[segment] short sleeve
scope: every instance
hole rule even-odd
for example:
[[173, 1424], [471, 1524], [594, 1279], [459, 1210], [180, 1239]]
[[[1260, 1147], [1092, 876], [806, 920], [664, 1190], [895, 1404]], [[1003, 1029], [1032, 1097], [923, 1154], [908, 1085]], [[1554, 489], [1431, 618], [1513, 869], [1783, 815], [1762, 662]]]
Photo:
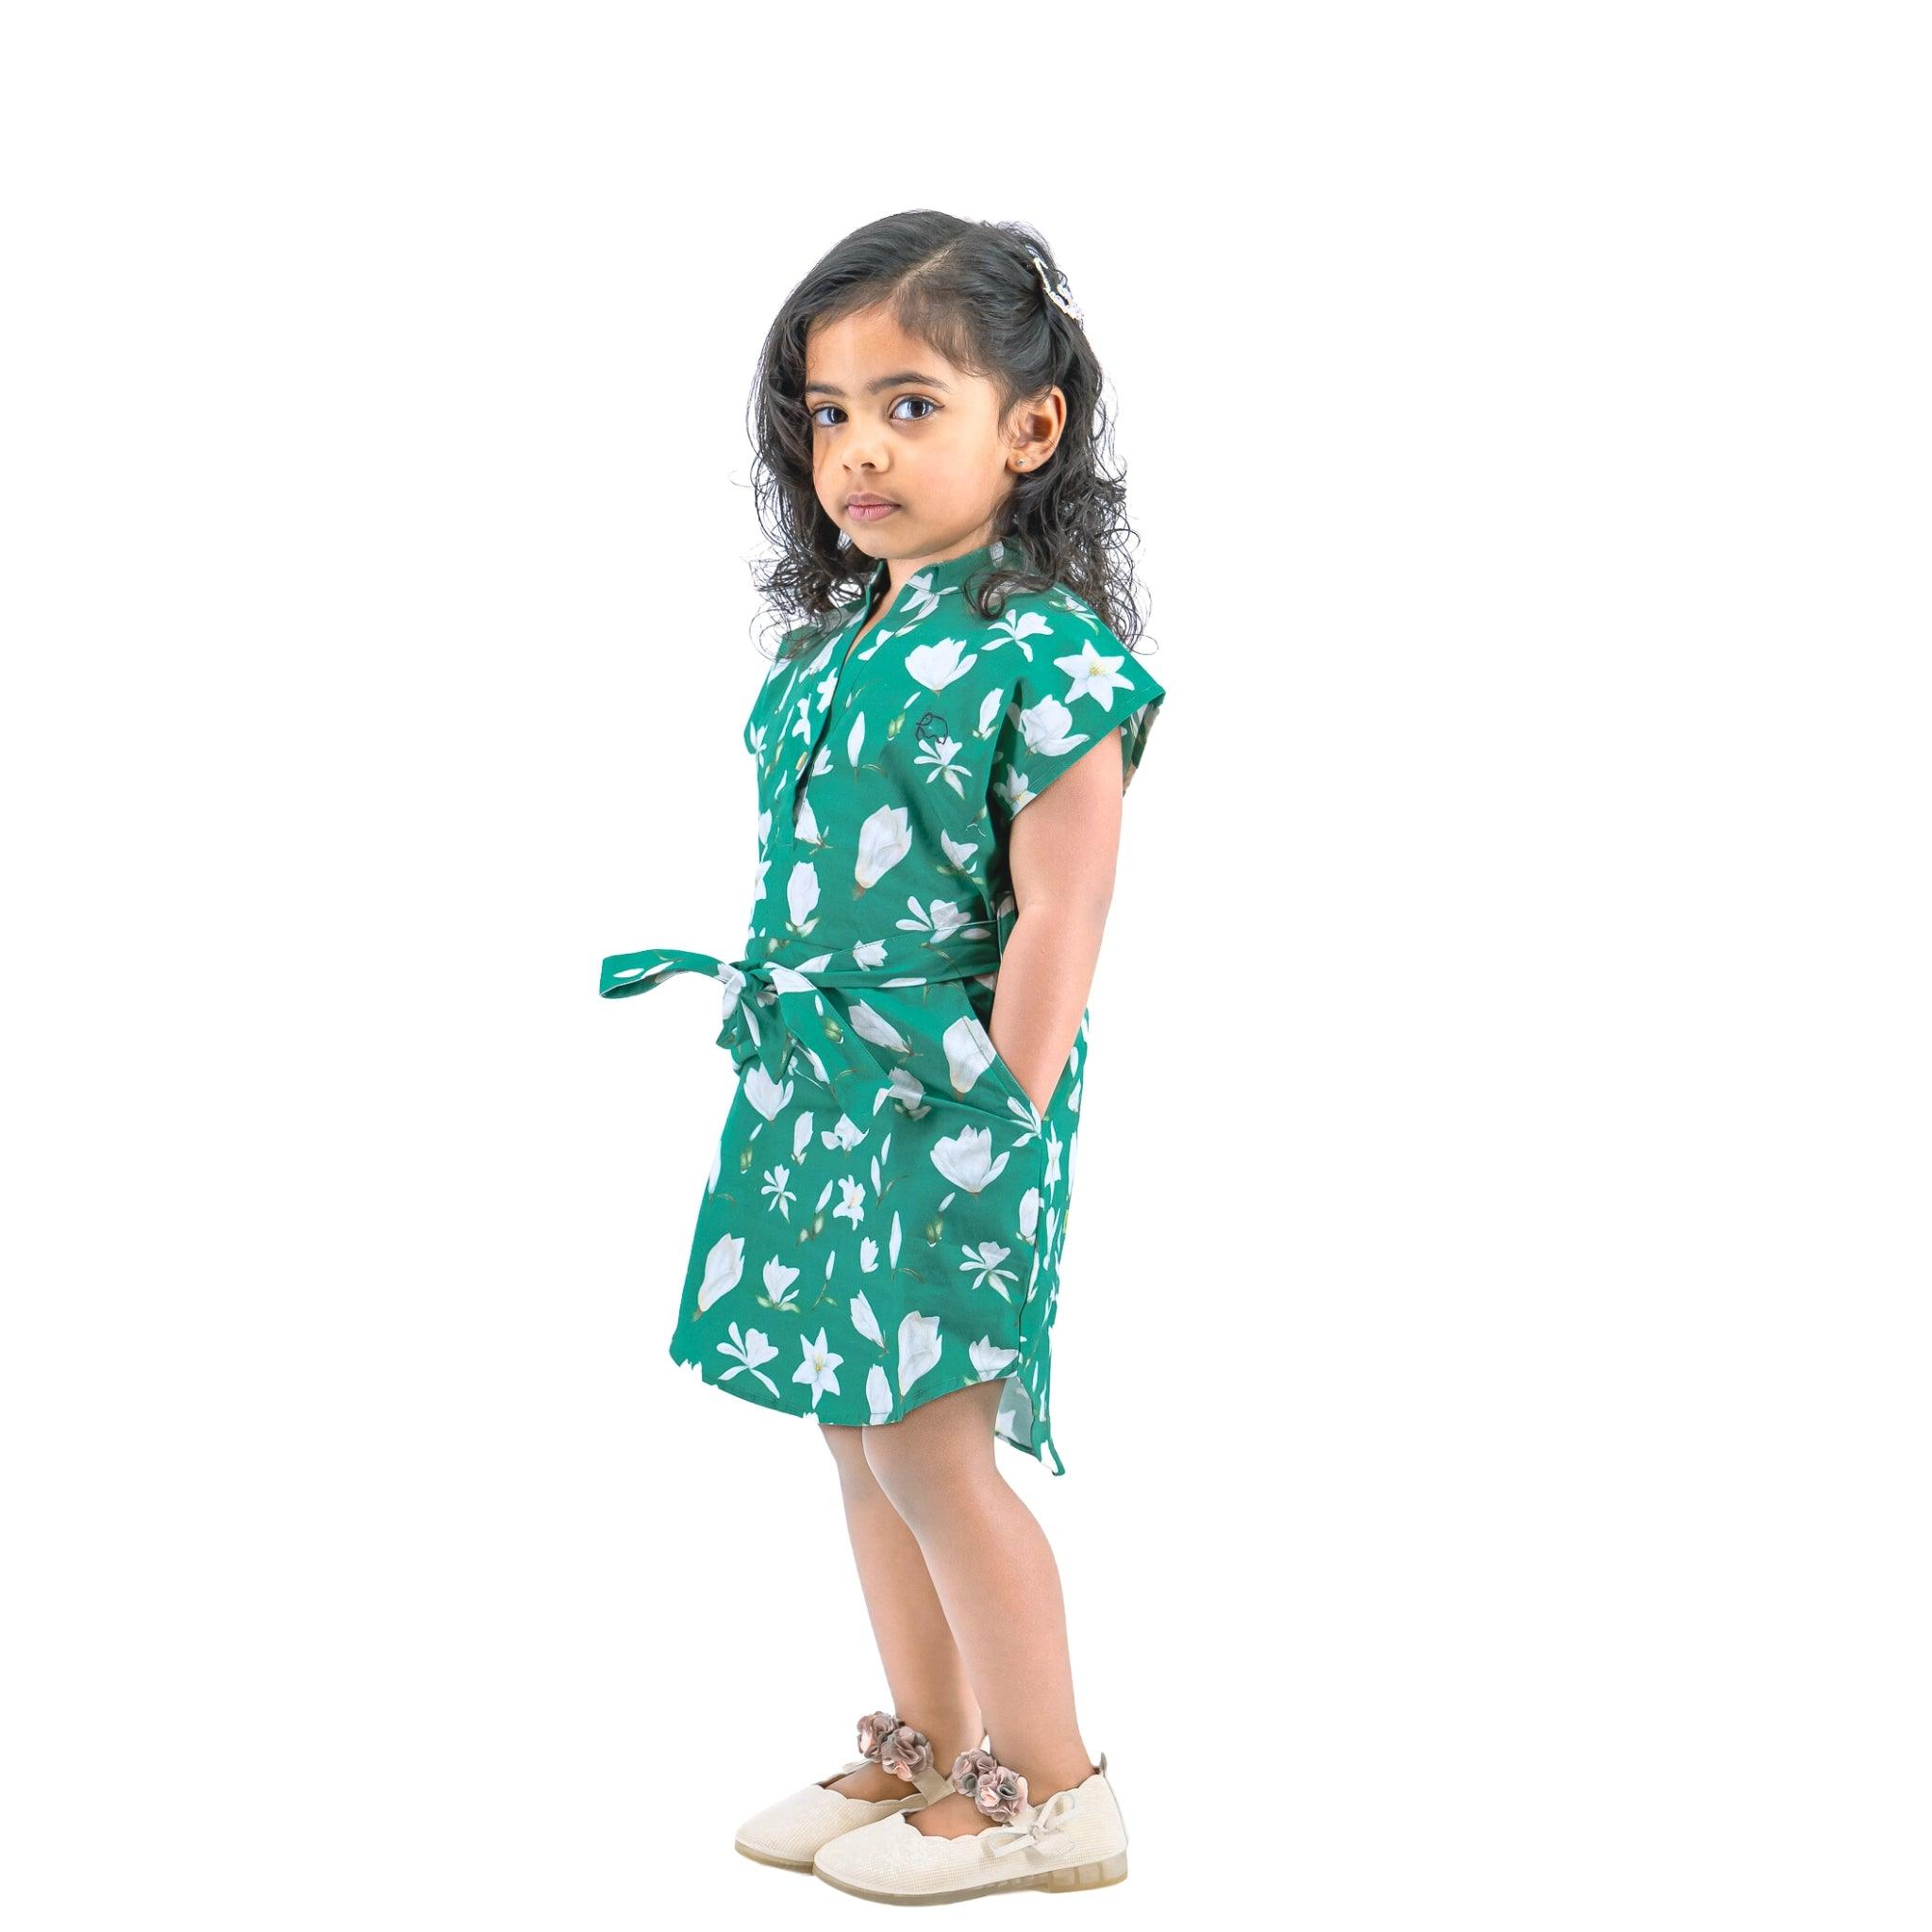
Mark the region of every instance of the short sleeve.
[[1133, 781], [1165, 695], [1164, 687], [1107, 626], [1099, 625], [1071, 648], [1058, 639], [1034, 641], [1035, 661], [1021, 666], [996, 737], [991, 796], [1009, 818], [1043, 792], [1058, 776], [1119, 727], [1124, 791]]

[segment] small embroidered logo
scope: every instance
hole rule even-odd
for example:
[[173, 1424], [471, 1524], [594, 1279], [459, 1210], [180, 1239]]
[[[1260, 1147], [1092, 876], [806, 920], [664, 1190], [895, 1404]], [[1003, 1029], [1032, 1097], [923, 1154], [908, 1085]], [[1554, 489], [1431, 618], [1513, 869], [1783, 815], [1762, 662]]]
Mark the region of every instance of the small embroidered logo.
[[916, 741], [924, 745], [933, 745], [949, 735], [949, 728], [946, 719], [935, 710], [927, 710], [918, 721], [915, 729]]

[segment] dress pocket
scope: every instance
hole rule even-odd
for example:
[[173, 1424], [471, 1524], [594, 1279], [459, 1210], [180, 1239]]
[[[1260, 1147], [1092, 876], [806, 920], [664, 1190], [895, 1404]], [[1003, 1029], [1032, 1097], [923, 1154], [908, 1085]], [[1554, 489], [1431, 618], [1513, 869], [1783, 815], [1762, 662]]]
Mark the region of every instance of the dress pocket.
[[942, 1005], [942, 1030], [940, 1042], [952, 1092], [965, 1104], [980, 1107], [1004, 1120], [1013, 1117], [1010, 1103], [1016, 1103], [1028, 1120], [1040, 1111], [1017, 1075], [997, 1050], [963, 980], [939, 981], [946, 995]]

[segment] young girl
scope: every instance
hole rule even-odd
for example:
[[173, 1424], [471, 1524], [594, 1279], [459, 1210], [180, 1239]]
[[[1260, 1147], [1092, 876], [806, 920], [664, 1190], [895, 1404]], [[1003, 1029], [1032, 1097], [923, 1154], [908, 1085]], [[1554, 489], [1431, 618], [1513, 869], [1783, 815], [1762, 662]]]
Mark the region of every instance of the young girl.
[[744, 725], [759, 808], [757, 889], [742, 958], [659, 948], [606, 958], [600, 991], [631, 996], [694, 970], [723, 982], [724, 1045], [741, 1074], [702, 1200], [671, 1355], [707, 1382], [760, 1407], [815, 1422], [831, 1455], [892, 1707], [858, 1719], [858, 1758], [759, 1812], [738, 1828], [740, 1851], [872, 1898], [930, 1902], [1015, 1888], [1079, 1889], [1125, 1876], [1125, 1835], [1103, 1756], [1091, 1761], [1075, 1720], [1058, 1572], [1039, 1524], [995, 1467], [994, 1437], [1064, 1473], [1051, 1432], [1050, 1338], [1071, 1198], [1088, 1041], [1087, 1000], [1112, 883], [1123, 801], [1165, 693], [1124, 641], [1136, 633], [1119, 480], [1105, 470], [1102, 373], [1067, 285], [1035, 231], [917, 210], [873, 223], [838, 244], [797, 287], [770, 330], [756, 388], [760, 503], [782, 554], [761, 589], [810, 621], [788, 631]]

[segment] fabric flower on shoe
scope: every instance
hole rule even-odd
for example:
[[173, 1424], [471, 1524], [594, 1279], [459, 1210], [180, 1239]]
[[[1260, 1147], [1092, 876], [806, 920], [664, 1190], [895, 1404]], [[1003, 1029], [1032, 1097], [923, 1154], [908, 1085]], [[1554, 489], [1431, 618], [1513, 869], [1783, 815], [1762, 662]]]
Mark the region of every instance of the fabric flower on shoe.
[[878, 1711], [860, 1717], [858, 1725], [858, 1743], [862, 1757], [878, 1762], [883, 1769], [909, 1782], [915, 1782], [921, 1773], [930, 1768], [934, 1760], [932, 1746], [925, 1735], [890, 1713]]
[[962, 1752], [957, 1757], [951, 1769], [950, 1779], [955, 1790], [964, 1795], [975, 1796], [979, 1777], [994, 1774], [998, 1769], [997, 1761], [990, 1752], [975, 1747]]
[[991, 1753], [977, 1748], [958, 1754], [952, 1768], [951, 1780], [956, 1791], [973, 1798], [978, 1810], [995, 1824], [1008, 1824], [1027, 1804], [1027, 1786], [1024, 1777], [1000, 1763]]
[[859, 1718], [858, 1725], [858, 1743], [861, 1756], [876, 1761], [882, 1740], [898, 1724], [898, 1718], [882, 1710]]
[[978, 1809], [995, 1824], [1008, 1824], [1027, 1804], [1027, 1783], [1024, 1776], [1001, 1765], [995, 1774], [980, 1778], [974, 1797]]
[[915, 1782], [920, 1773], [932, 1767], [934, 1755], [930, 1741], [924, 1734], [908, 1725], [901, 1724], [886, 1737], [881, 1743], [879, 1761], [884, 1769], [909, 1782]]

